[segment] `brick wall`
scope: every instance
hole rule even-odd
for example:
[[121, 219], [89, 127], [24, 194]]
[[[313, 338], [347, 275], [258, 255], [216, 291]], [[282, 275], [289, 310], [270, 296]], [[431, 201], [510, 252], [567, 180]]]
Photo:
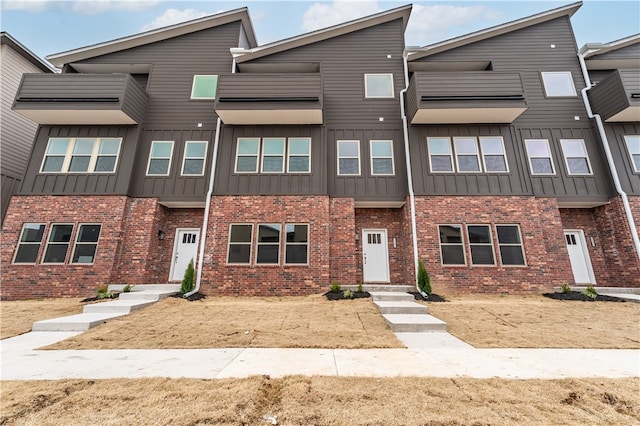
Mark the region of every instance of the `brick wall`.
[[[560, 215], [556, 200], [551, 198], [517, 197], [492, 197], [488, 196], [468, 197], [439, 197], [416, 197], [416, 213], [419, 254], [430, 274], [433, 291], [437, 293], [540, 293], [552, 290], [553, 286], [574, 281], [564, 239]], [[439, 244], [438, 224], [487, 224], [491, 225], [496, 266], [471, 266], [469, 244], [465, 243], [466, 266], [442, 266]], [[527, 266], [501, 266], [499, 259], [499, 250], [495, 233], [495, 224], [520, 224]]]
[[358, 264], [358, 258], [356, 238], [356, 231], [355, 204], [353, 198], [332, 198], [329, 200], [330, 206], [330, 242], [329, 246], [330, 264], [330, 282], [334, 280], [342, 285], [353, 285], [361, 282], [361, 270]]

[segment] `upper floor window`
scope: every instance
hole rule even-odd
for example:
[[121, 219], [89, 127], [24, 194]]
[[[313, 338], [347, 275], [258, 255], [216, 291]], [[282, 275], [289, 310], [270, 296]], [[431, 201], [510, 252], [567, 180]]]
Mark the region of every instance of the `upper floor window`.
[[310, 159], [311, 151], [310, 153], [311, 138], [289, 138], [287, 165], [287, 171], [290, 173], [310, 173]]
[[456, 137], [458, 138], [453, 138], [456, 157], [456, 163], [459, 172], [481, 172], [479, 154], [477, 143], [475, 137]]
[[393, 81], [393, 74], [365, 74], [365, 98], [394, 98]]
[[121, 144], [121, 138], [50, 138], [45, 153], [41, 168], [41, 172], [46, 173], [111, 173], [115, 172]]
[[[498, 136], [488, 137], [472, 137], [453, 137], [453, 150], [450, 137], [431, 137], [427, 138], [429, 153], [431, 173], [454, 172], [485, 172], [490, 173], [509, 172], [503, 138]], [[455, 152], [455, 169], [453, 159]]]
[[428, 138], [428, 145], [430, 164], [431, 172], [454, 172], [453, 161], [453, 156], [450, 138], [444, 137], [440, 138], [436, 137], [437, 138]]
[[23, 226], [22, 232], [14, 258], [14, 263], [28, 263], [35, 264], [42, 241], [46, 225], [42, 223], [25, 223]]
[[262, 145], [262, 160], [261, 171], [264, 173], [284, 173], [285, 138], [263, 138]]
[[201, 176], [204, 174], [204, 170], [207, 147], [207, 141], [186, 141], [182, 169], [182, 175], [188, 175]]
[[218, 75], [194, 75], [191, 95], [191, 99], [215, 99], [216, 95], [217, 87]]
[[337, 140], [338, 171], [338, 175], [360, 175], [360, 141], [356, 140]]
[[630, 157], [633, 167], [635, 172], [640, 172], [640, 135], [628, 135], [623, 137], [624, 138]]
[[537, 139], [533, 140], [525, 140], [526, 149], [530, 167], [531, 173], [535, 175], [554, 175], [555, 171], [548, 140], [544, 139]]
[[547, 97], [559, 97], [576, 96], [576, 91], [571, 72], [542, 72], [541, 75]]
[[483, 161], [483, 165], [486, 172], [508, 172], [508, 167], [503, 139], [502, 137], [480, 137], [479, 139]]
[[151, 146], [147, 171], [147, 175], [154, 176], [165, 176], [169, 175], [171, 161], [172, 159], [174, 141], [153, 141]]
[[235, 173], [256, 173], [258, 170], [258, 161], [260, 146], [260, 138], [238, 138], [237, 143]]
[[569, 176], [570, 175], [591, 175], [592, 173], [589, 159], [583, 139], [563, 139], [565, 140], [560, 140], [565, 161]]
[[238, 138], [237, 143], [235, 166], [235, 173], [257, 173], [259, 165], [262, 173], [284, 173], [285, 169], [290, 173], [310, 173], [311, 139], [302, 137], [296, 137], [294, 138]]
[[371, 148], [371, 175], [394, 175], [393, 141], [389, 140], [370, 140]]

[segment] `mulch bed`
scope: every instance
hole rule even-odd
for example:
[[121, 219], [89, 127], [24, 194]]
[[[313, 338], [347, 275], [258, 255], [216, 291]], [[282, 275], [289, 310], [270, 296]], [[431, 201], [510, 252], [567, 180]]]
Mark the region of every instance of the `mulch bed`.
[[193, 294], [186, 298], [184, 297], [182, 293], [178, 293], [170, 296], [171, 297], [183, 299], [190, 301], [196, 301], [201, 300], [206, 298], [206, 295], [205, 295], [201, 293], [197, 292]]
[[105, 297], [100, 297], [96, 296], [83, 299], [79, 302], [83, 303], [97, 301], [106, 301], [114, 299], [118, 299], [120, 293], [112, 293]]
[[370, 293], [365, 291], [361, 292], [356, 291], [352, 293], [353, 297], [349, 298], [344, 297], [343, 293], [342, 291], [338, 292], [333, 292], [329, 291], [323, 295], [329, 300], [347, 300], [359, 298], [368, 298], [370, 297]]
[[571, 291], [568, 293], [557, 292], [551, 293], [544, 293], [543, 296], [553, 299], [557, 300], [580, 301], [594, 301], [617, 302], [626, 302], [625, 300], [618, 298], [610, 296], [604, 295], [597, 295], [595, 299], [590, 298], [580, 292], [576, 291]]
[[445, 298], [437, 294], [433, 293], [432, 293], [427, 297], [429, 298], [424, 298], [420, 292], [410, 292], [414, 297], [415, 301], [416, 300], [431, 302], [448, 302]]

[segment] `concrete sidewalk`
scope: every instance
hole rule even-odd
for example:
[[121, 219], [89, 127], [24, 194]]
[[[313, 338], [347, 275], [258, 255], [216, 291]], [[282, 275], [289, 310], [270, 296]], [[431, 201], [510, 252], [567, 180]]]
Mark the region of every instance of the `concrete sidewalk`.
[[395, 376], [497, 378], [518, 379], [549, 379], [595, 377], [622, 378], [640, 376], [640, 350], [578, 349], [476, 349], [464, 344], [453, 344], [440, 333], [422, 333], [422, 343], [413, 345], [411, 349], [273, 349], [251, 348], [136, 350], [72, 350], [44, 351], [35, 349], [78, 334], [78, 332], [32, 332], [0, 341], [1, 380], [25, 380], [78, 378], [89, 379], [160, 377], [177, 378], [241, 378], [257, 375], [276, 377], [291, 375], [352, 376], [387, 377]]

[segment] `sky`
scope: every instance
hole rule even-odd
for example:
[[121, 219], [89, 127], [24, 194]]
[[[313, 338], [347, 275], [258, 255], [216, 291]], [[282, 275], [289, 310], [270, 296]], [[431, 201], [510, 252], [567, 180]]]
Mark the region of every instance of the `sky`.
[[[486, 0], [464, 1], [398, 1], [374, 0], [216, 1], [110, 0], [0, 0], [0, 29], [7, 32], [35, 54], [41, 57], [87, 46], [224, 11], [247, 6], [260, 45], [294, 36], [411, 3], [413, 7], [406, 34], [406, 45], [411, 46], [423, 46], [570, 4], [574, 1], [492, 1]], [[578, 48], [587, 43], [614, 41], [640, 32], [640, 0], [583, 0], [583, 5], [571, 18]]]

